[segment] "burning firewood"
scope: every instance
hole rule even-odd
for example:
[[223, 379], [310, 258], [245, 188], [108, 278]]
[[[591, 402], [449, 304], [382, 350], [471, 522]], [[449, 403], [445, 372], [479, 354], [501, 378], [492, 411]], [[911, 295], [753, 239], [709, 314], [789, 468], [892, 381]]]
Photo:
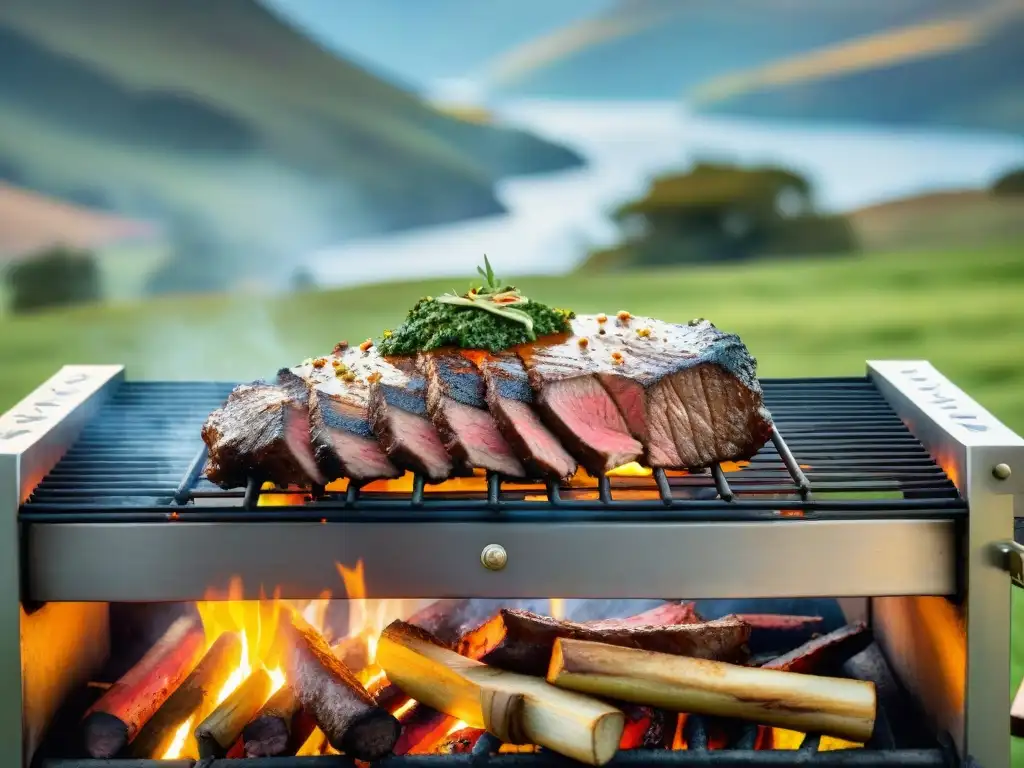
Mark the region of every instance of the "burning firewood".
[[610, 620], [586, 624], [557, 620], [526, 611], [502, 609], [491, 619], [462, 637], [455, 648], [461, 655], [507, 670], [529, 675], [544, 676], [551, 657], [552, 646], [557, 638], [570, 638], [699, 658], [738, 662], [746, 660], [746, 643], [751, 630], [745, 623], [730, 617], [711, 622], [638, 626], [629, 620]]
[[[301, 705], [292, 685], [285, 685], [272, 696], [249, 723], [243, 729], [242, 735], [247, 758], [282, 756], [307, 739], [314, 725], [311, 718], [302, 716]], [[343, 639], [331, 647], [332, 652], [347, 668], [352, 669], [349, 660], [354, 659], [358, 664], [360, 656], [364, 661], [367, 654], [365, 640], [361, 637]], [[360, 654], [356, 647], [363, 648]]]
[[198, 618], [189, 616], [177, 620], [143, 658], [101, 697], [84, 715], [82, 725], [85, 747], [91, 758], [108, 759], [118, 754], [137, 734], [194, 668], [202, 656], [205, 648], [205, 635]]
[[196, 728], [194, 733], [199, 749], [199, 757], [204, 758], [224, 758], [238, 741], [243, 728], [259, 710], [273, 690], [273, 681], [269, 673], [261, 667], [257, 669], [245, 680]]
[[[166, 753], [176, 736], [177, 728], [190, 721], [202, 721], [216, 706], [216, 697], [240, 662], [243, 645], [240, 635], [226, 631], [219, 636], [192, 672], [167, 700], [139, 733], [130, 748], [132, 755], [140, 759], [159, 759]], [[198, 747], [194, 744], [192, 749], [182, 751], [198, 757]]]
[[755, 654], [774, 652], [790, 649], [801, 643], [807, 642], [824, 629], [825, 623], [823, 617], [813, 616], [802, 616], [779, 614], [738, 614], [731, 617], [739, 620], [752, 627], [749, 642], [750, 651]]
[[381, 758], [391, 752], [400, 734], [400, 724], [394, 716], [376, 704], [370, 695], [354, 676], [332, 652], [325, 639], [293, 611], [283, 611], [279, 625], [288, 676], [295, 690], [299, 703], [314, 719], [333, 747], [356, 759], [371, 761]]
[[613, 757], [621, 739], [624, 723], [623, 712], [594, 699], [558, 689], [537, 678], [497, 669], [456, 654], [422, 629], [397, 620], [385, 629], [378, 644], [377, 659], [390, 680], [416, 701], [459, 719], [471, 727], [484, 728], [505, 742], [513, 744], [536, 744], [590, 765], [602, 765]]
[[586, 626], [595, 629], [600, 629], [607, 625], [615, 628], [649, 626], [661, 626], [702, 623], [706, 620], [698, 614], [694, 602], [667, 602], [641, 613], [620, 619], [606, 619], [582, 622]]
[[762, 664], [761, 668], [808, 674], [827, 672], [836, 668], [848, 659], [859, 653], [869, 646], [872, 641], [872, 634], [865, 624], [858, 623], [845, 626], [830, 633], [815, 638], [788, 653]]
[[807, 732], [826, 734], [865, 743], [873, 731], [877, 704], [874, 684], [864, 681], [806, 675], [690, 658], [560, 637], [555, 643], [547, 680], [560, 688], [695, 714], [728, 717]]

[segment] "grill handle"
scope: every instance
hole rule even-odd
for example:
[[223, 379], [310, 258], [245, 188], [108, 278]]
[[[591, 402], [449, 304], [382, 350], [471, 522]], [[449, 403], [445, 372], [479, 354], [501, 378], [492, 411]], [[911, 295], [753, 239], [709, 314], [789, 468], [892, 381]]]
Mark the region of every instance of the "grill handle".
[[1002, 559], [1002, 567], [1007, 571], [1014, 586], [1024, 589], [1024, 545], [1012, 540], [1006, 540], [993, 545], [1000, 554]]

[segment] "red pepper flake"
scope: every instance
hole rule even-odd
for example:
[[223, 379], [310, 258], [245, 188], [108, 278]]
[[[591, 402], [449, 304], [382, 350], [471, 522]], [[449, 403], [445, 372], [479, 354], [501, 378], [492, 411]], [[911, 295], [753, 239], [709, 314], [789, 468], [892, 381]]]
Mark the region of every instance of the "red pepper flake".
[[629, 321], [632, 317], [629, 311], [622, 310], [617, 313], [617, 318], [620, 322], [625, 323]]
[[373, 347], [373, 343], [372, 339], [367, 339], [359, 345], [359, 350], [365, 353]]
[[375, 371], [370, 373], [367, 377], [368, 383], [373, 384], [377, 382], [381, 379], [382, 375], [379, 371]]
[[322, 357], [313, 360], [312, 363], [313, 367], [317, 369], [322, 369], [326, 364], [326, 359]]
[[580, 337], [577, 342], [577, 343], [581, 350], [586, 350], [589, 344], [589, 341], [587, 337]]
[[599, 324], [603, 324], [607, 322], [608, 318], [605, 314], [601, 313], [596, 316], [596, 319]]
[[336, 355], [339, 355], [346, 350], [349, 346], [348, 340], [342, 340], [336, 344], [334, 350], [333, 350]]
[[617, 365], [621, 365], [624, 359], [622, 354], [616, 350], [611, 353], [611, 359], [613, 364]]

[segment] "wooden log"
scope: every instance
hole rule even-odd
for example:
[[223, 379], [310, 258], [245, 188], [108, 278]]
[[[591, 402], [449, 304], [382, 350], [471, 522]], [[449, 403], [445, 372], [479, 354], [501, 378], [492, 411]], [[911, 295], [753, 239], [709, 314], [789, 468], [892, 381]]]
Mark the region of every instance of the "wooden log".
[[823, 617], [779, 614], [737, 614], [729, 618], [737, 619], [752, 627], [748, 645], [751, 652], [755, 654], [774, 652], [786, 652], [801, 644], [810, 640], [824, 630], [825, 624]]
[[198, 725], [193, 734], [198, 744], [200, 758], [225, 758], [239, 740], [243, 728], [254, 716], [272, 693], [273, 687], [273, 680], [267, 671], [262, 667], [255, 670], [209, 715]]
[[694, 714], [728, 717], [795, 730], [835, 736], [863, 743], [871, 737], [877, 708], [875, 687], [871, 682], [800, 674], [684, 657], [571, 639], [558, 639], [555, 644], [547, 679], [551, 683], [564, 689]]
[[575, 693], [559, 690], [540, 679], [497, 669], [456, 654], [426, 632], [410, 624], [398, 621], [388, 626], [381, 635], [377, 651], [377, 660], [390, 680], [416, 701], [452, 716], [472, 727], [485, 729], [508, 744], [536, 744], [590, 765], [602, 765], [612, 758], [620, 742], [624, 725], [624, 713], [607, 704]]
[[85, 713], [82, 722], [83, 739], [86, 750], [91, 757], [99, 759], [110, 759], [122, 751], [190, 673], [199, 661], [205, 649], [205, 637], [202, 626], [197, 617], [187, 616], [175, 621], [156, 644]]
[[[243, 729], [242, 734], [246, 757], [269, 757], [287, 754], [302, 744], [309, 736], [314, 726], [312, 718], [302, 716], [302, 708], [294, 689], [290, 684], [286, 684], [269, 699], [255, 716]], [[358, 654], [352, 638], [346, 638], [331, 646], [331, 651], [347, 665], [346, 659], [354, 658], [358, 661]], [[366, 656], [366, 640], [360, 637], [357, 644], [364, 649], [361, 655]]]
[[553, 644], [557, 638], [570, 638], [699, 658], [738, 662], [747, 661], [746, 643], [751, 631], [746, 624], [732, 617], [708, 622], [656, 626], [631, 624], [628, 620], [609, 620], [591, 624], [584, 624], [558, 620], [525, 611], [502, 609], [491, 619], [460, 638], [455, 648], [460, 654], [495, 667], [528, 675], [544, 676], [549, 663]]
[[301, 705], [314, 719], [334, 748], [356, 759], [371, 761], [381, 758], [391, 752], [400, 734], [400, 725], [395, 717], [377, 705], [365, 688], [333, 653], [325, 640], [294, 611], [283, 611], [278, 626], [285, 658], [286, 671]]
[[842, 627], [830, 633], [816, 637], [788, 653], [762, 664], [760, 668], [778, 670], [806, 674], [825, 674], [837, 671], [843, 662], [866, 649], [872, 643], [872, 633], [864, 623], [857, 623]]
[[[497, 610], [501, 601], [487, 600], [455, 599], [441, 599], [433, 602], [411, 615], [406, 622], [419, 627], [438, 639], [447, 646], [453, 646], [467, 626], [477, 626], [482, 611], [492, 609]], [[380, 707], [393, 713], [407, 701], [408, 697], [396, 686], [391, 685], [383, 675], [366, 687]]]
[[[178, 728], [187, 721], [200, 722], [212, 712], [216, 705], [216, 698], [240, 662], [243, 646], [241, 636], [233, 632], [224, 632], [213, 643], [192, 672], [166, 701], [142, 729], [130, 746], [130, 753], [137, 758], [159, 759], [166, 753], [174, 739]], [[180, 754], [198, 756], [198, 746], [192, 743]], [[188, 738], [195, 739], [191, 731]]]
[[580, 622], [589, 628], [599, 629], [607, 625], [616, 627], [663, 626], [681, 624], [689, 624], [700, 623], [705, 621], [697, 612], [694, 602], [678, 602], [672, 601], [634, 615], [619, 619], [606, 619]]

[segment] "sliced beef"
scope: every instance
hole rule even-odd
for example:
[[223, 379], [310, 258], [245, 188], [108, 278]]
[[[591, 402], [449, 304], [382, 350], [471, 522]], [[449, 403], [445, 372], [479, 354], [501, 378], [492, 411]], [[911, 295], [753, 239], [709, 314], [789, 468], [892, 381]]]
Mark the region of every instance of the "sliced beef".
[[284, 388], [262, 382], [237, 386], [222, 407], [211, 413], [202, 429], [202, 437], [209, 449], [209, 460], [205, 473], [211, 481], [225, 488], [244, 487], [251, 476], [280, 485], [306, 485], [325, 482], [310, 448], [308, 422], [305, 406], [287, 393]]
[[[644, 444], [646, 462], [653, 467], [680, 469], [704, 467], [716, 462], [751, 458], [770, 438], [772, 425], [756, 375], [756, 362], [738, 336], [721, 332], [706, 320], [680, 326], [644, 317], [581, 316], [573, 320], [573, 335], [529, 348], [523, 354], [533, 384], [552, 422], [584, 427], [582, 400], [598, 397], [593, 394], [595, 384], [606, 392], [620, 417], [604, 416], [601, 424], [617, 434], [624, 432]], [[610, 446], [590, 440], [582, 447], [594, 454], [597, 447], [610, 454]]]
[[576, 339], [572, 337], [524, 347], [519, 351], [535, 393], [538, 412], [564, 446], [590, 474], [598, 475], [642, 457], [645, 448], [631, 433], [623, 416], [608, 391], [600, 381], [588, 353], [580, 350]]
[[447, 452], [467, 469], [481, 468], [511, 477], [525, 477], [525, 469], [502, 434], [487, 408], [483, 376], [474, 363], [459, 351], [439, 350], [419, 355], [418, 366], [427, 378], [427, 409]]
[[430, 482], [439, 482], [449, 477], [453, 470], [453, 463], [428, 415], [426, 400], [426, 380], [417, 368], [415, 359], [406, 357], [384, 358], [372, 347], [355, 347], [344, 350], [338, 358], [344, 372], [342, 382], [350, 373], [349, 389], [366, 386], [367, 422], [389, 461], [396, 467], [420, 473]]
[[534, 411], [534, 399], [523, 363], [513, 351], [500, 353], [476, 355], [476, 360], [485, 380], [487, 405], [501, 433], [532, 476], [555, 478], [567, 478], [576, 472], [576, 462]]
[[294, 371], [311, 382], [310, 422], [314, 449], [317, 456], [333, 456], [343, 475], [359, 482], [397, 477], [406, 469], [421, 473], [434, 483], [446, 478], [452, 473], [452, 462], [428, 416], [425, 402], [426, 384], [411, 358], [384, 359], [373, 347], [340, 347], [332, 356], [305, 363]]
[[341, 372], [334, 367], [334, 361], [343, 359], [333, 355], [314, 366], [311, 360], [296, 368], [279, 373], [279, 383], [290, 381], [294, 387], [302, 386], [308, 394], [308, 413], [310, 440], [315, 459], [323, 474], [329, 479], [344, 477], [361, 484], [375, 480], [396, 478], [403, 473], [388, 458], [370, 428], [368, 411], [369, 387], [367, 383], [354, 377], [348, 382], [343, 381]]
[[379, 479], [392, 479], [401, 476], [404, 472], [391, 462], [372, 430], [368, 414], [369, 389], [363, 382], [353, 386], [328, 383], [314, 387], [309, 411], [311, 436], [318, 462], [321, 456], [332, 457], [338, 462], [339, 476], [345, 476], [358, 483], [364, 483]]

